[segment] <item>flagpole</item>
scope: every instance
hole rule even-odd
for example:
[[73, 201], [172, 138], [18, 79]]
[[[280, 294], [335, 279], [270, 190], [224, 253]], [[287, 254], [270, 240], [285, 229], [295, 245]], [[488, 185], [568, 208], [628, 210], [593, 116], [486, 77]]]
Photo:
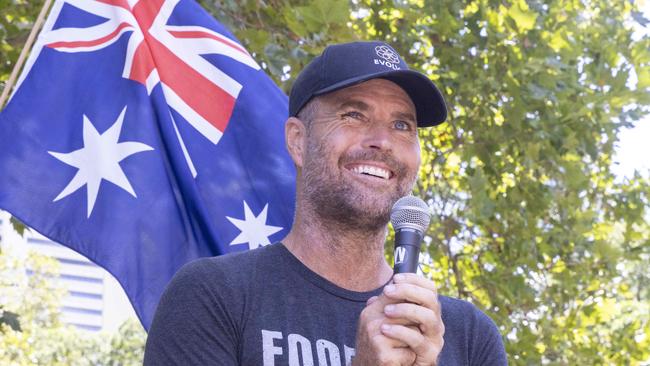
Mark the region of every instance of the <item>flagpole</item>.
[[32, 46], [36, 37], [36, 35], [41, 28], [51, 4], [53, 0], [46, 0], [37, 18], [25, 44], [6, 84], [0, 97], [0, 109], [3, 107], [15, 83], [19, 73]]

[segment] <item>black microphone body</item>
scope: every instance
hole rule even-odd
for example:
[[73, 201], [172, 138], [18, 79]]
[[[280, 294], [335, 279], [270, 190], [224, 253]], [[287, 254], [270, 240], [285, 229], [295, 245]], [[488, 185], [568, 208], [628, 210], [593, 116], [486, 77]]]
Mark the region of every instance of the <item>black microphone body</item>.
[[420, 248], [423, 237], [423, 232], [409, 228], [403, 228], [395, 232], [394, 272], [395, 274], [400, 273], [414, 273], [417, 271]]

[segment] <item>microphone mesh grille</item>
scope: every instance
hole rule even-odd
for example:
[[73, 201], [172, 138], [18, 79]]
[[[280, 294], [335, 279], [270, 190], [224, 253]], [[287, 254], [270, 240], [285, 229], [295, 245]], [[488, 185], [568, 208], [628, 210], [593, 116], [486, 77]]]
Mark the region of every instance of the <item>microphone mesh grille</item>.
[[391, 222], [395, 231], [406, 227], [414, 229], [424, 232], [430, 224], [431, 212], [429, 206], [420, 198], [413, 196], [404, 196], [397, 201], [393, 206], [391, 210]]

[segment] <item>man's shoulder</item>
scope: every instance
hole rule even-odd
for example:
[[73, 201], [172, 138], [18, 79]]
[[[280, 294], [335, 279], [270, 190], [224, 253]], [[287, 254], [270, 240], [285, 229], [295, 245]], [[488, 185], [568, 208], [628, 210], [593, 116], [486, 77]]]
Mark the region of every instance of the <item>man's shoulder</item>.
[[[256, 296], [264, 282], [259, 278], [268, 278], [272, 262], [278, 263], [286, 249], [279, 245], [271, 245], [248, 251], [233, 253], [215, 257], [200, 258], [185, 265], [177, 271], [161, 298], [148, 336], [145, 365], [171, 364], [173, 359], [175, 364], [236, 364], [238, 357], [238, 344], [245, 324], [253, 313], [247, 305], [258, 303]], [[212, 356], [212, 361], [205, 361]]]
[[188, 263], [181, 267], [175, 276], [175, 281], [190, 282], [202, 279], [210, 279], [213, 284], [215, 279], [222, 279], [229, 282], [241, 280], [245, 280], [250, 277], [250, 271], [254, 270], [258, 271], [278, 263], [281, 258], [281, 244], [273, 244], [251, 250], [231, 253], [219, 256], [199, 258]]
[[257, 264], [273, 260], [279, 256], [280, 248], [282, 244], [273, 244], [250, 250], [237, 252], [233, 252], [218, 256], [208, 257], [204, 257], [191, 261], [183, 266], [183, 270], [204, 272], [205, 271], [230, 269], [233, 267], [242, 268], [242, 266]]
[[445, 323], [460, 324], [474, 323], [474, 327], [479, 326], [496, 327], [492, 319], [482, 311], [475, 305], [467, 301], [447, 296], [439, 295], [439, 301], [441, 305], [443, 320], [446, 318]]
[[472, 313], [476, 311], [480, 311], [475, 305], [468, 301], [448, 296], [443, 295], [439, 295], [438, 298], [443, 310], [453, 311], [455, 313], [459, 312], [465, 314]]
[[443, 321], [445, 325], [445, 347], [442, 354], [450, 364], [458, 363], [472, 365], [507, 365], [507, 360], [501, 334], [493, 320], [476, 306], [470, 302], [445, 296], [439, 296]]

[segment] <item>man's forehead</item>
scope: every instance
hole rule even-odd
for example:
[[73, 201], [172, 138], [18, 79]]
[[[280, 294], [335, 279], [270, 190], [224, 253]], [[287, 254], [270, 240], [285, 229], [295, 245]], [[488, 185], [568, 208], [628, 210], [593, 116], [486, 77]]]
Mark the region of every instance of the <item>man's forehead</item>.
[[367, 101], [376, 100], [375, 98], [384, 97], [383, 101], [389, 101], [401, 106], [405, 109], [404, 112], [411, 112], [415, 116], [415, 107], [413, 102], [409, 95], [398, 85], [391, 81], [383, 79], [373, 79], [368, 81], [350, 86], [321, 96], [325, 100], [338, 107], [349, 105], [353, 105], [362, 106], [362, 104], [368, 105]]

